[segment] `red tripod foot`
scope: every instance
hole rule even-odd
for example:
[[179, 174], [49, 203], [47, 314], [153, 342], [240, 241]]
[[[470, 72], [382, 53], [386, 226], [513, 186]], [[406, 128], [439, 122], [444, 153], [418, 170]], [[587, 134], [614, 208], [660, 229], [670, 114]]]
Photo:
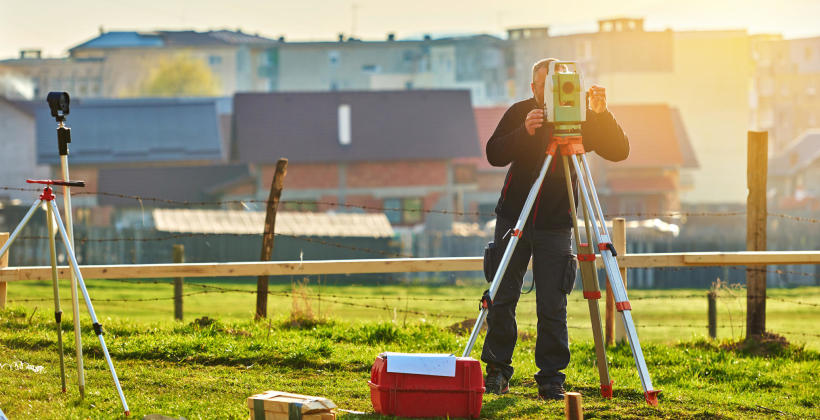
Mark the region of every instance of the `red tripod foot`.
[[645, 399], [648, 404], [654, 407], [658, 407], [658, 400], [657, 395], [662, 391], [660, 390], [650, 390], [645, 392]]
[[609, 384], [607, 385], [605, 384], [601, 384], [600, 388], [602, 397], [607, 399], [611, 399], [613, 395], [613, 387], [614, 381], [611, 380]]

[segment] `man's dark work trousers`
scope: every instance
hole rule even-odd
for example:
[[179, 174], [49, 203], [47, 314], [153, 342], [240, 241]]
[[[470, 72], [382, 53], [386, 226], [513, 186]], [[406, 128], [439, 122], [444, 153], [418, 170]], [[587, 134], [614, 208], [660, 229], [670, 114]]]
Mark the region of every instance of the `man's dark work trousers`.
[[[487, 317], [488, 329], [481, 357], [482, 361], [501, 369], [507, 380], [513, 375], [512, 356], [517, 339], [516, 308], [521, 292], [522, 283], [531, 255], [533, 260], [533, 277], [535, 284], [537, 319], [537, 338], [535, 350], [535, 362], [539, 370], [534, 377], [539, 385], [550, 383], [564, 384], [565, 375], [562, 370], [566, 368], [570, 360], [566, 315], [567, 296], [574, 284], [577, 264], [571, 251], [571, 228], [558, 228], [532, 229], [533, 224], [528, 220], [507, 268]], [[509, 241], [509, 235], [505, 236], [514, 226], [516, 222], [502, 217], [497, 217], [494, 242], [505, 248]], [[533, 310], [528, 307], [523, 310]]]

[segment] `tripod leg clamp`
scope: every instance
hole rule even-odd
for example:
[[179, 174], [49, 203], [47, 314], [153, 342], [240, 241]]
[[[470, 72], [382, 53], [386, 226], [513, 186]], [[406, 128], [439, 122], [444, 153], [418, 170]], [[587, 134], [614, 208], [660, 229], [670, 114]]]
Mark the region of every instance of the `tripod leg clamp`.
[[617, 252], [614, 246], [611, 242], [607, 242], [605, 243], [599, 243], [598, 246], [599, 250], [602, 251], [607, 250], [611, 251], [612, 255], [613, 256], [617, 256]]
[[622, 312], [625, 310], [631, 310], [631, 305], [629, 301], [624, 301], [620, 302], [615, 302], [615, 306], [617, 310], [617, 311]]
[[480, 300], [479, 310], [487, 309], [488, 310], [491, 308], [493, 303], [491, 298], [490, 297], [489, 293], [489, 289], [485, 290]]
[[103, 326], [99, 323], [95, 323], [94, 322], [93, 327], [95, 334], [99, 336], [103, 334], [102, 327]]
[[588, 300], [595, 300], [600, 299], [602, 295], [600, 291], [584, 291], [583, 293], [583, 297]]
[[62, 311], [55, 311], [55, 320], [57, 324], [61, 323], [61, 319]]

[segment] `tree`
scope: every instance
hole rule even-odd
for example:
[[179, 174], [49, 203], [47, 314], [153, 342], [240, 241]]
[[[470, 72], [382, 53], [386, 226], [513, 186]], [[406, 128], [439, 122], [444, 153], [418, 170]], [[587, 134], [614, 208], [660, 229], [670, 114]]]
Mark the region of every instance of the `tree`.
[[179, 55], [160, 60], [144, 81], [138, 92], [138, 96], [170, 96], [174, 97], [185, 96], [215, 96], [220, 94], [220, 83], [217, 77], [204, 62], [187, 55]]

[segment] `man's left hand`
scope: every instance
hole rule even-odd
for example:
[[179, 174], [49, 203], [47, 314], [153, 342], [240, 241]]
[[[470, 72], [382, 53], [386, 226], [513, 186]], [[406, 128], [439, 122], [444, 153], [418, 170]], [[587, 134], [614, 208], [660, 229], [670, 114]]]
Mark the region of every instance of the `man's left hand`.
[[605, 88], [597, 85], [592, 85], [587, 93], [589, 101], [589, 107], [593, 112], [600, 113], [607, 111], [606, 97], [606, 93]]

